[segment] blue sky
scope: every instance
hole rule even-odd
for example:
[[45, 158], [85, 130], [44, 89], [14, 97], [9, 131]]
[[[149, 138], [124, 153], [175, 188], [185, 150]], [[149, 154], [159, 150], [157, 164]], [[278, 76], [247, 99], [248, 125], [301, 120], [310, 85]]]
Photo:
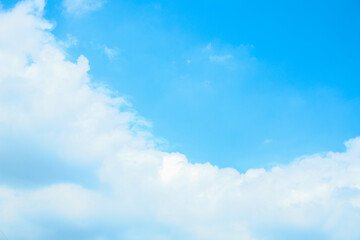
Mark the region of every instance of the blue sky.
[[2, 7], [0, 14], [0, 230], [10, 239], [85, 239], [89, 240], [144, 239], [234, 239], [251, 240], [294, 239], [359, 239], [360, 233], [355, 223], [360, 221], [360, 46], [360, 1], [186, 1], [36, 0], [16, 1], [0, 0]]
[[[242, 171], [250, 167], [270, 167], [277, 163], [286, 163], [300, 155], [318, 152], [343, 150], [343, 141], [360, 134], [359, 117], [360, 57], [360, 7], [358, 1], [290, 1], [206, 1], [107, 1], [99, 8], [90, 12], [73, 15], [67, 14], [60, 1], [48, 1], [45, 11], [46, 18], [57, 23], [54, 32], [55, 36], [65, 41], [70, 35], [79, 42], [68, 50], [69, 58], [76, 59], [79, 54], [84, 54], [92, 62], [90, 73], [95, 80], [105, 84], [121, 95], [125, 95], [141, 115], [153, 123], [153, 133], [169, 141], [168, 150], [184, 152], [192, 162], [209, 162], [224, 167], [234, 167]], [[223, 61], [211, 62], [209, 56], [231, 56]], [[110, 60], [104, 52], [104, 46], [115, 51]], [[211, 51], [205, 52], [206, 46], [212, 46]]]

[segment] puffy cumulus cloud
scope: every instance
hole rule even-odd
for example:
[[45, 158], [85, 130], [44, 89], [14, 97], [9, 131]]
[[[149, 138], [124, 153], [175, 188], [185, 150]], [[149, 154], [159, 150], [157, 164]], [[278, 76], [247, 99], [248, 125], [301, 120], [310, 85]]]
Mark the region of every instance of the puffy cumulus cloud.
[[[278, 232], [287, 232], [287, 239], [297, 237], [290, 235], [306, 232], [328, 239], [359, 239], [360, 205], [360, 139], [356, 138], [346, 142], [346, 151], [339, 153], [332, 152], [303, 157], [286, 166], [277, 166], [268, 171], [261, 169], [251, 169], [242, 174], [231, 168], [220, 169], [212, 164], [190, 164], [183, 154], [160, 151], [156, 139], [148, 129], [149, 124], [136, 113], [122, 97], [116, 97], [108, 90], [92, 84], [87, 73], [89, 69], [88, 59], [81, 55], [75, 63], [67, 60], [50, 31], [52, 27], [42, 16], [44, 1], [26, 1], [16, 5], [15, 9], [0, 12], [0, 144], [4, 144], [8, 138], [23, 139], [50, 153], [44, 156], [56, 156], [67, 168], [82, 169], [90, 171], [96, 180], [96, 184], [85, 185], [86, 179], [45, 183], [29, 188], [3, 180], [0, 184], [0, 229], [11, 239], [210, 239], [282, 239]], [[37, 168], [39, 176], [50, 170], [53, 157], [48, 157], [45, 169]], [[25, 155], [14, 164], [20, 165], [37, 160]], [[11, 162], [11, 155], [0, 155], [0, 165]], [[67, 171], [56, 173], [66, 175]]]
[[79, 15], [83, 14], [87, 12], [93, 11], [98, 9], [104, 4], [104, 0], [63, 0], [63, 6], [64, 6], [67, 13], [75, 15]]

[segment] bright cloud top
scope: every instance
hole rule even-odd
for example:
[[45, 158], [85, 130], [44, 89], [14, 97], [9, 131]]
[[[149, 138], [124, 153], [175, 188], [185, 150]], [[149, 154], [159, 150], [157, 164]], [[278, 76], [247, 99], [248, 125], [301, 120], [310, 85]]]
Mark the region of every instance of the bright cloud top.
[[[14, 10], [0, 13], [0, 143], [4, 145], [8, 138], [25, 139], [45, 152], [57, 157], [63, 165], [89, 172], [95, 179], [96, 184], [85, 184], [87, 179], [40, 184], [30, 188], [15, 186], [9, 181], [0, 185], [0, 230], [11, 239], [204, 239], [281, 239], [277, 232], [315, 232], [327, 239], [358, 239], [360, 235], [358, 224], [360, 218], [360, 138], [346, 141], [346, 152], [319, 154], [300, 158], [286, 166], [277, 166], [268, 171], [261, 169], [249, 169], [244, 175], [231, 168], [220, 169], [212, 164], [190, 164], [183, 154], [160, 151], [157, 146], [158, 141], [148, 130], [148, 123], [136, 114], [122, 97], [116, 97], [107, 89], [93, 84], [88, 76], [89, 66], [88, 61], [83, 55], [74, 63], [67, 60], [59, 47], [59, 43], [50, 32], [52, 26], [42, 16], [44, 1], [27, 1], [17, 5]], [[38, 160], [31, 157], [25, 157], [19, 162], [23, 164]], [[0, 166], [12, 160], [0, 155]], [[46, 166], [50, 166], [55, 160], [49, 156]], [[213, 58], [218, 61], [224, 58]]]

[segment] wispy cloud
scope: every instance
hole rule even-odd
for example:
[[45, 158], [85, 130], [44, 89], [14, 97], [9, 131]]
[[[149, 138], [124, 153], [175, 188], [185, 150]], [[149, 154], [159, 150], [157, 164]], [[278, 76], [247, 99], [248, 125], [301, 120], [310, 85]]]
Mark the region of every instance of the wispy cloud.
[[269, 144], [273, 142], [273, 140], [271, 139], [265, 139], [263, 143], [265, 144]]
[[208, 43], [204, 49], [205, 51], [209, 51], [213, 50], [213, 48], [212, 43]]
[[113, 60], [118, 54], [119, 51], [117, 47], [114, 48], [110, 48], [106, 46], [104, 46], [103, 49], [104, 54], [108, 57], [109, 60]]
[[210, 62], [224, 62], [228, 60], [233, 58], [234, 57], [230, 54], [225, 54], [227, 55], [210, 55], [209, 58]]
[[104, 0], [63, 0], [63, 6], [64, 6], [67, 13], [75, 15], [79, 15], [96, 10], [100, 8], [105, 2]]
[[78, 43], [78, 39], [74, 36], [70, 34], [67, 34], [65, 40], [60, 40], [59, 42], [60, 46], [64, 47], [65, 48], [69, 48], [73, 46], [76, 46]]

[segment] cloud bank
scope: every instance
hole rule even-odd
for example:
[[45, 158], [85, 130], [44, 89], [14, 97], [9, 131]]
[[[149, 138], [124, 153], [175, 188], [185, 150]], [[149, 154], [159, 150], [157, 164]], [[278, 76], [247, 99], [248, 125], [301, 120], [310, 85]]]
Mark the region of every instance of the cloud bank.
[[[360, 205], [360, 138], [351, 139], [345, 143], [346, 151], [339, 153], [331, 152], [302, 157], [285, 166], [277, 166], [268, 171], [261, 169], [250, 169], [243, 174], [229, 167], [222, 169], [210, 164], [191, 164], [183, 154], [159, 151], [158, 141], [148, 128], [149, 124], [135, 112], [123, 98], [113, 96], [110, 90], [93, 84], [87, 73], [90, 67], [87, 59], [81, 55], [75, 63], [67, 60], [58, 42], [51, 33], [52, 25], [42, 17], [44, 1], [35, 0], [19, 3], [13, 10], [0, 12], [0, 168], [9, 167], [7, 172], [1, 171], [0, 184], [0, 229], [11, 240], [30, 239], [89, 239], [93, 240], [118, 239], [257, 239], [295, 239], [299, 236], [313, 236], [317, 239], [359, 239]], [[26, 147], [30, 148], [27, 154], [20, 154]]]

